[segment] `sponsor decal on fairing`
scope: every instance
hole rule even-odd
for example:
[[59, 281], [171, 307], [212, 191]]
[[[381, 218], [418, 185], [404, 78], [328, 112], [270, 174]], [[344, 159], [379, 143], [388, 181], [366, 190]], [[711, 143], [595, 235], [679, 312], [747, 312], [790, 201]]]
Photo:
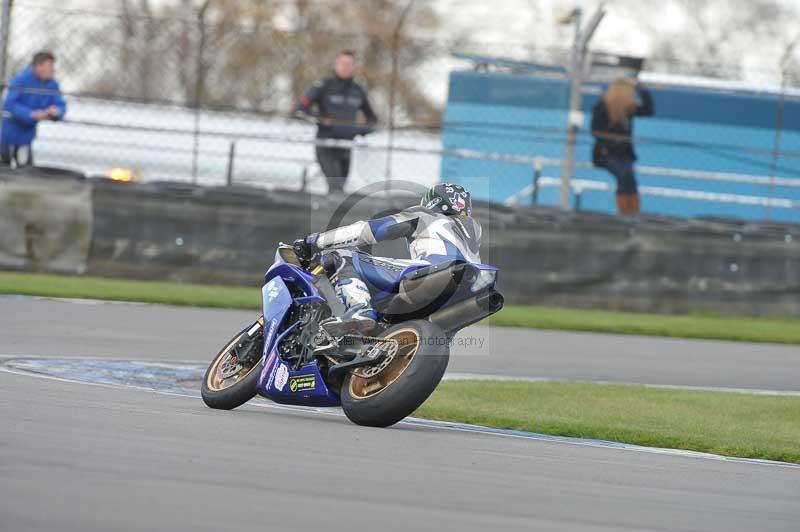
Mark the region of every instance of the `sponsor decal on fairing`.
[[288, 368], [285, 364], [281, 363], [278, 367], [275, 378], [275, 388], [282, 392], [289, 378], [289, 372]]

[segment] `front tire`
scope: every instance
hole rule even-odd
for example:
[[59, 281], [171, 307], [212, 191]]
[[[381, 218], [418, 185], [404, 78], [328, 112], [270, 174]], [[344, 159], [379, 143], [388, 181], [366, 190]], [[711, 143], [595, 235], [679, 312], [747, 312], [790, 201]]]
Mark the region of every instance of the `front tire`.
[[399, 348], [389, 364], [378, 374], [367, 378], [357, 370], [348, 374], [343, 381], [340, 393], [341, 403], [346, 416], [356, 424], [379, 427], [385, 427], [395, 424], [415, 411], [430, 395], [439, 383], [446, 369], [449, 358], [449, 344], [446, 336], [438, 326], [426, 320], [415, 320], [395, 325], [380, 336], [397, 340]]
[[252, 355], [248, 358], [254, 361], [250, 364], [244, 365], [240, 364], [234, 352], [234, 348], [241, 339], [247, 336], [248, 327], [235, 336], [214, 358], [205, 373], [201, 387], [201, 396], [206, 405], [215, 409], [231, 410], [247, 402], [256, 395], [258, 381], [260, 374], [260, 349], [263, 349], [263, 334], [257, 334], [250, 340], [251, 344], [243, 349], [259, 349], [259, 356]]

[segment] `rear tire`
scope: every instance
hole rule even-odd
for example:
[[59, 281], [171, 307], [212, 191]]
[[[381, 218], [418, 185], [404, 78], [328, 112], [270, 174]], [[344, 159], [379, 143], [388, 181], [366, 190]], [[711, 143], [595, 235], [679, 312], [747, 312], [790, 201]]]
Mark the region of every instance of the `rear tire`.
[[[235, 336], [214, 358], [205, 373], [201, 387], [201, 396], [206, 405], [211, 408], [229, 410], [240, 406], [256, 396], [256, 391], [260, 373], [260, 364], [261, 356], [258, 356], [252, 366], [244, 367], [233, 377], [226, 379], [221, 379], [220, 366], [224, 364], [231, 353], [232, 349], [241, 338], [246, 335], [251, 326], [248, 327]], [[259, 334], [252, 339], [258, 344], [252, 346], [253, 349], [263, 348], [263, 335]]]
[[[340, 392], [341, 403], [346, 416], [356, 424], [377, 427], [385, 427], [395, 424], [415, 411], [430, 395], [439, 383], [446, 369], [449, 358], [449, 346], [446, 335], [437, 325], [425, 320], [415, 320], [395, 325], [387, 330], [381, 337], [393, 337], [399, 341], [400, 347], [392, 362], [380, 373], [369, 379], [351, 372], [344, 378]], [[411, 347], [411, 341], [416, 336], [416, 345]]]

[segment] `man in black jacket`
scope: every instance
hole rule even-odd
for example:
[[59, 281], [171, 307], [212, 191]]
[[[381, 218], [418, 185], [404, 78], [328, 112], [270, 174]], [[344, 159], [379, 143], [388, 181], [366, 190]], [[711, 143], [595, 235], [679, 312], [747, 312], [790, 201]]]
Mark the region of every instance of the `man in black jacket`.
[[[354, 53], [350, 51], [344, 51], [339, 53], [335, 61], [333, 76], [314, 82], [302, 97], [295, 110], [295, 114], [302, 117], [314, 117], [318, 123], [317, 139], [327, 139], [352, 140], [355, 136], [370, 133], [377, 122], [377, 118], [369, 102], [366, 90], [352, 79], [356, 69]], [[316, 153], [318, 162], [328, 181], [330, 192], [341, 192], [349, 172], [351, 155], [351, 148], [316, 146]], [[367, 125], [357, 125], [356, 120], [358, 111], [363, 112]]]

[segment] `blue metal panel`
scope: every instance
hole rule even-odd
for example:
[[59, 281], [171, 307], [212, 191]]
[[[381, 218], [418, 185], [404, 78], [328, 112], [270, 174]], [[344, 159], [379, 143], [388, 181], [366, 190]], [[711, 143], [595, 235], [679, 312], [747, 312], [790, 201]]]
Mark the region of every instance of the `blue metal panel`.
[[[471, 72], [451, 72], [442, 142], [446, 153], [442, 160], [441, 175], [442, 181], [454, 181], [466, 185], [476, 198], [500, 202], [532, 183], [534, 172], [531, 164], [473, 159], [456, 156], [455, 150], [473, 150], [478, 152], [562, 158], [565, 139], [563, 131], [567, 120], [568, 88], [566, 80], [522, 74]], [[800, 178], [800, 157], [784, 156], [774, 161], [772, 155], [779, 101], [777, 95], [744, 91], [700, 89], [685, 87], [656, 87], [651, 90], [656, 106], [656, 116], [636, 120], [637, 151], [640, 165], [704, 171], [728, 172], [769, 176], [775, 162], [778, 176]], [[767, 216], [766, 207], [700, 200], [644, 196], [643, 203], [646, 212], [680, 216], [729, 216], [747, 219], [763, 219]], [[800, 200], [800, 188], [638, 175], [640, 186], [688, 189], [719, 193], [782, 198]], [[783, 152], [800, 152], [800, 99], [788, 96], [783, 102], [783, 129], [780, 139]], [[593, 140], [588, 133], [591, 110], [605, 87], [589, 85], [585, 89], [583, 105], [585, 119], [577, 145], [577, 161], [590, 161]], [[588, 210], [615, 212], [614, 193], [598, 191], [584, 191], [581, 208]], [[613, 186], [615, 178], [603, 169], [575, 169], [574, 177], [605, 181]], [[800, 222], [800, 210], [771, 208], [768, 216], [773, 220]], [[537, 203], [558, 204], [558, 189], [552, 187], [539, 190]], [[544, 168], [544, 176], [560, 177], [560, 168]]]

